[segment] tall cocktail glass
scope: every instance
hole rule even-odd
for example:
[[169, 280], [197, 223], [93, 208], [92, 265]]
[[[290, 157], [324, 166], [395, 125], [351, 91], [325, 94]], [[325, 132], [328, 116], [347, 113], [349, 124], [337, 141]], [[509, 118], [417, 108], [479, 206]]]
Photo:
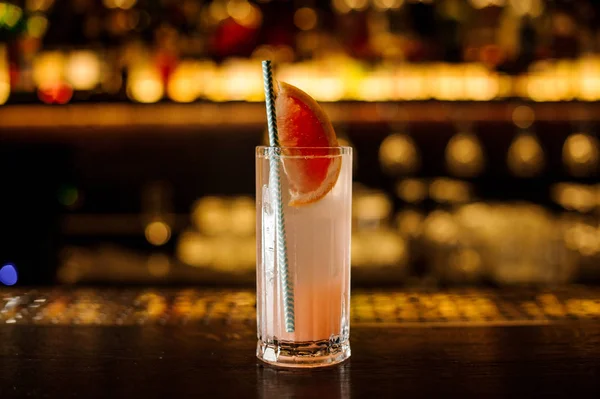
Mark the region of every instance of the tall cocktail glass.
[[[350, 356], [349, 335], [352, 174], [352, 149], [348, 147], [301, 148], [256, 147], [257, 270], [257, 324], [258, 334], [257, 357], [265, 362], [284, 367], [314, 367], [330, 365], [341, 362]], [[276, 195], [271, 167], [277, 164], [281, 186], [282, 209], [285, 221], [284, 228], [289, 278], [294, 311], [294, 331], [290, 332], [286, 327], [284, 307], [284, 293], [278, 262], [278, 224], [276, 218]], [[318, 170], [325, 162], [339, 167], [339, 174], [330, 177], [324, 184], [328, 184], [313, 201], [310, 197], [299, 200], [294, 192], [295, 180], [302, 178], [298, 171]]]

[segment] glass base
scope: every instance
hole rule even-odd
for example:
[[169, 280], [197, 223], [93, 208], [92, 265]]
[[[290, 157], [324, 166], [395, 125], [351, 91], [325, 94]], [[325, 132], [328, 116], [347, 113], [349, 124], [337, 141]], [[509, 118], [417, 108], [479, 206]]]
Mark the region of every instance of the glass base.
[[351, 353], [349, 339], [342, 340], [338, 338], [326, 340], [298, 342], [282, 341], [275, 339], [263, 341], [258, 341], [256, 354], [259, 359], [264, 362], [278, 367], [293, 368], [310, 368], [330, 366], [341, 363], [350, 357]]

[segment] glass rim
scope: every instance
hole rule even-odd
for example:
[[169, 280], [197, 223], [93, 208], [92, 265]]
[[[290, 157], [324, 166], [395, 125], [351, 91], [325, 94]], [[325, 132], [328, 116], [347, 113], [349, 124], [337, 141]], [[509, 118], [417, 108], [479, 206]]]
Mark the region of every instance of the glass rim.
[[[352, 154], [352, 147], [348, 146], [315, 147], [284, 147], [262, 146], [256, 146], [255, 151], [256, 157], [263, 157], [278, 156], [283, 158], [310, 157], [333, 157]], [[286, 151], [288, 153], [282, 153], [282, 151]]]

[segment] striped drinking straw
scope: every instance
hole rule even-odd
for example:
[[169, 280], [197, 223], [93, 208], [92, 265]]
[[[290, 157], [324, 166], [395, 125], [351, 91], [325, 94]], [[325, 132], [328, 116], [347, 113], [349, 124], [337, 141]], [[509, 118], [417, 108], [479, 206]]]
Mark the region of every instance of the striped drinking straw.
[[[279, 166], [279, 154], [273, 151], [270, 157], [270, 185], [274, 185], [274, 190], [270, 190], [275, 196], [275, 210], [277, 226], [277, 261], [280, 279], [280, 283], [284, 301], [283, 306], [285, 317], [286, 332], [290, 333], [295, 331], [294, 292], [288, 265], [284, 217]], [[274, 148], [280, 148], [278, 137], [276, 119], [271, 61], [266, 60], [262, 62], [268, 129], [270, 146]]]

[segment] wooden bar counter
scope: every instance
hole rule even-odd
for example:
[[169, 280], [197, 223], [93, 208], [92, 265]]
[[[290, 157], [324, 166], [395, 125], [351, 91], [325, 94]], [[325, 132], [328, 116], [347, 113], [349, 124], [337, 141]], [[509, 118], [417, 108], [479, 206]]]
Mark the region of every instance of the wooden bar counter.
[[311, 371], [278, 370], [262, 364], [254, 358], [256, 339], [252, 291], [187, 289], [79, 289], [0, 290], [0, 397], [103, 398], [130, 397], [343, 398], [454, 397], [600, 397], [600, 291], [596, 288], [572, 287], [553, 291], [516, 290], [462, 290], [438, 292], [410, 291], [355, 291], [353, 295], [351, 336], [352, 358], [341, 366]]

